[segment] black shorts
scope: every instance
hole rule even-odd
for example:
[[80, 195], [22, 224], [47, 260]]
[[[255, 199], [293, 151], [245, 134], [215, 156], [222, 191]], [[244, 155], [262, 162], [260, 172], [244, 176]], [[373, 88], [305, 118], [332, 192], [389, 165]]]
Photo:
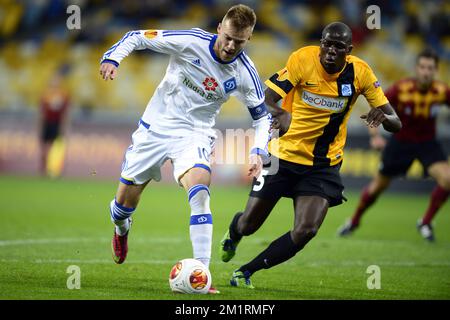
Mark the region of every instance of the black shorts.
[[59, 123], [45, 123], [43, 127], [42, 133], [41, 137], [42, 141], [47, 142], [53, 141], [59, 136], [60, 132], [60, 127]]
[[419, 160], [425, 170], [425, 174], [429, 166], [440, 161], [447, 161], [447, 157], [440, 143], [434, 139], [429, 141], [418, 143], [411, 143], [399, 141], [392, 135], [383, 151], [381, 166], [379, 171], [382, 175], [390, 177], [402, 175], [405, 175], [415, 159]]
[[293, 198], [300, 196], [308, 196], [315, 195], [320, 196], [328, 200], [330, 208], [340, 204], [346, 199], [343, 195], [344, 187], [342, 183], [339, 171], [341, 164], [328, 167], [317, 167], [302, 165], [279, 159], [279, 168], [276, 174], [270, 175], [262, 175], [257, 179], [253, 179], [252, 190], [249, 196], [267, 199], [273, 199], [277, 200], [282, 197]]

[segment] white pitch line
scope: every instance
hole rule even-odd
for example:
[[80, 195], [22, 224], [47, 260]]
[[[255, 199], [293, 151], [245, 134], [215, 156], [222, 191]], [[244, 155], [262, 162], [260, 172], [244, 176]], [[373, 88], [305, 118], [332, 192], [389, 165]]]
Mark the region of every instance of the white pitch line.
[[[79, 243], [88, 243], [90, 242], [95, 243], [102, 242], [106, 243], [111, 241], [111, 238], [86, 238], [80, 237], [78, 238], [69, 238], [35, 239], [22, 239], [4, 240], [0, 240], [0, 247], [22, 245], [37, 245], [56, 244]], [[140, 238], [136, 239], [132, 239], [133, 242], [142, 243], [177, 243], [181, 243], [185, 241], [189, 241], [189, 238], [163, 237], [149, 237], [148, 239]]]
[[[366, 267], [370, 265], [378, 265], [381, 267], [450, 267], [450, 261], [428, 262], [400, 261], [367, 261], [355, 260], [353, 261], [341, 261], [343, 262], [328, 261], [301, 262], [301, 263], [290, 261], [283, 263], [289, 265], [296, 265], [300, 267], [322, 267], [326, 266], [335, 267]], [[115, 265], [111, 259], [39, 259], [29, 260], [7, 259], [0, 259], [0, 262], [5, 263], [23, 263], [46, 264], [102, 264]], [[144, 260], [132, 260], [128, 259], [126, 264], [137, 264], [160, 265], [166, 264], [170, 265], [175, 263], [175, 260], [150, 260], [152, 259]], [[246, 263], [243, 261], [233, 261], [232, 265], [240, 265]], [[214, 260], [211, 262], [216, 265], [222, 263]]]
[[[88, 238], [79, 236], [78, 238], [54, 238], [32, 239], [16, 239], [0, 240], [0, 247], [12, 246], [29, 245], [65, 244], [76, 243], [99, 243], [97, 242], [107, 243], [111, 241], [111, 238], [102, 237], [98, 238]], [[342, 239], [329, 238], [325, 239], [317, 239], [314, 243], [350, 244], [367, 246], [368, 245], [378, 245], [417, 246], [417, 242], [402, 240], [370, 239]], [[149, 235], [147, 238], [141, 237], [135, 238], [131, 237], [130, 242], [138, 243], [159, 244], [174, 244], [187, 243], [191, 240], [187, 237], [161, 237]], [[242, 243], [261, 244], [269, 243], [274, 239], [268, 238], [256, 237], [244, 238]], [[438, 245], [446, 247], [450, 247], [450, 242], [442, 242]]]

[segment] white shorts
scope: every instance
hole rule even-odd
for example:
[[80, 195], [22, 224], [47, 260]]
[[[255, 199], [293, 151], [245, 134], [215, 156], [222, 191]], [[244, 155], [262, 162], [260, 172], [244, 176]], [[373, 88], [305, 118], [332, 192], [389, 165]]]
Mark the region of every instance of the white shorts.
[[214, 138], [197, 133], [184, 137], [177, 137], [159, 134], [148, 129], [141, 123], [136, 131], [132, 134], [132, 143], [125, 153], [125, 158], [123, 163], [120, 181], [126, 184], [134, 184], [139, 185], [151, 180], [161, 181], [161, 167], [167, 160], [171, 160], [174, 169], [173, 174], [178, 184], [181, 176], [193, 167], [200, 167], [210, 171], [210, 157], [214, 143]]

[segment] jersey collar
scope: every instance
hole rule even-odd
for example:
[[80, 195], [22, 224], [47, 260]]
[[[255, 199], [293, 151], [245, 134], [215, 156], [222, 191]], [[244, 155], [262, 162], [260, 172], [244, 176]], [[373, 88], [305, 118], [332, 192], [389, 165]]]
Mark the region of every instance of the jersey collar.
[[209, 45], [209, 49], [210, 53], [214, 60], [222, 64], [228, 64], [232, 63], [241, 55], [243, 51], [238, 54], [233, 60], [228, 61], [224, 61], [219, 58], [215, 53], [214, 49], [213, 48], [215, 43], [217, 39], [217, 35], [214, 35], [211, 40]]

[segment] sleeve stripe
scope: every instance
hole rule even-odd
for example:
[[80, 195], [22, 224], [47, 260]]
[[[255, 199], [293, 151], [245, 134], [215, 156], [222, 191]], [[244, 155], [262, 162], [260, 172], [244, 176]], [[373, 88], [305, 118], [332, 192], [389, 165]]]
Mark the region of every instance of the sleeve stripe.
[[214, 34], [211, 33], [203, 30], [199, 28], [193, 28], [190, 30], [196, 31], [202, 33], [206, 36], [211, 36], [211, 38]]
[[205, 37], [198, 34], [192, 33], [175, 33], [171, 34], [167, 34], [163, 35], [163, 37], [176, 36], [188, 36], [188, 35], [196, 37], [204, 40], [211, 41], [212, 38]]
[[127, 32], [124, 36], [107, 51], [106, 50], [105, 56], [110, 53], [125, 39], [129, 36], [130, 32]]
[[266, 80], [265, 82], [266, 86], [273, 90], [274, 91], [278, 94], [283, 98], [286, 97], [287, 94], [284, 91], [271, 81], [270, 80]]
[[294, 87], [291, 82], [287, 79], [280, 81], [278, 79], [280, 74], [276, 73], [275, 74], [271, 76], [268, 80], [280, 89], [284, 91], [286, 95], [287, 94], [294, 88]]
[[257, 83], [259, 80], [256, 76], [256, 80], [255, 77], [248, 65], [247, 65], [245, 61], [242, 57], [244, 55], [240, 55], [239, 57], [242, 62], [248, 71], [250, 75], [255, 86], [256, 92], [259, 99], [263, 98], [264, 95], [262, 93], [260, 88]]
[[213, 35], [212, 33], [206, 32], [201, 29], [197, 28], [192, 28], [194, 29], [182, 30], [165, 30], [163, 31], [163, 35], [170, 33], [181, 33], [188, 32], [197, 33], [206, 37], [212, 37]]
[[252, 69], [254, 76], [255, 74], [256, 79], [258, 79], [257, 83], [259, 87], [260, 91], [262, 94], [262, 96], [264, 96], [263, 91], [261, 84], [261, 82], [258, 76], [258, 74], [256, 70], [251, 64], [249, 61], [249, 59], [245, 53], [244, 51], [242, 55], [242, 56], [248, 64], [250, 68], [251, 71]]
[[213, 36], [206, 34], [207, 33], [191, 30], [176, 30], [170, 31], [172, 30], [165, 30], [167, 31], [163, 31], [163, 37], [171, 36], [176, 35], [192, 35], [200, 38], [206, 40], [211, 40]]
[[134, 32], [129, 32], [118, 42], [114, 45], [105, 53], [104, 58], [106, 58], [110, 56], [120, 44], [124, 42], [127, 38], [136, 34], [138, 34], [141, 32], [137, 31], [132, 31]]

